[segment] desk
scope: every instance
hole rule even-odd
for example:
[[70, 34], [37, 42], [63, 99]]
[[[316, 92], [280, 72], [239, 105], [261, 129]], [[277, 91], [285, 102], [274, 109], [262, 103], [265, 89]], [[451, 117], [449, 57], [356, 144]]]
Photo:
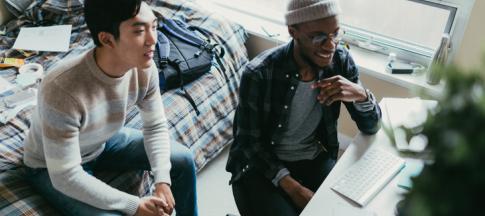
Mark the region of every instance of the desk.
[[[395, 206], [398, 201], [402, 199], [406, 190], [399, 188], [397, 185], [398, 178], [394, 177], [367, 205], [362, 208], [348, 199], [332, 190], [330, 188], [345, 172], [349, 167], [353, 164], [369, 149], [377, 147], [381, 148], [393, 153], [398, 154], [390, 139], [388, 138], [383, 129], [380, 129], [377, 134], [370, 136], [359, 134], [355, 137], [353, 141], [346, 150], [308, 204], [300, 216], [337, 216], [338, 208], [354, 208], [358, 210], [364, 209], [375, 213], [375, 216], [391, 216], [395, 215]], [[383, 114], [382, 120], [387, 126], [387, 116], [385, 104], [380, 103]]]

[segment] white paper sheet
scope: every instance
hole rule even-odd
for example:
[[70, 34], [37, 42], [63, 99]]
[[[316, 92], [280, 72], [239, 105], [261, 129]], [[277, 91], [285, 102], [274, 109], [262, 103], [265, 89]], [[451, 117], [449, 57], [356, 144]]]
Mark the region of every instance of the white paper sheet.
[[63, 52], [67, 52], [69, 48], [72, 25], [57, 25], [57, 26], [41, 27], [29, 27], [21, 28], [20, 32], [14, 44], [13, 49], [29, 50], [42, 51]]

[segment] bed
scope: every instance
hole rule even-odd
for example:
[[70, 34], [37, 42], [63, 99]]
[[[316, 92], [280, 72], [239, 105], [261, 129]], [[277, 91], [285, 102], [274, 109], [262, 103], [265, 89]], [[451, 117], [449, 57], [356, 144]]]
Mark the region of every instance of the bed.
[[[226, 54], [223, 59], [228, 81], [214, 65], [211, 71], [186, 86], [187, 91], [194, 98], [201, 115], [197, 115], [188, 101], [181, 96], [178, 89], [171, 90], [162, 94], [166, 114], [169, 121], [171, 137], [189, 148], [193, 153], [198, 170], [202, 169], [209, 161], [215, 157], [228, 145], [232, 142], [232, 122], [237, 100], [237, 94], [241, 73], [241, 69], [248, 61], [247, 53], [244, 44], [247, 39], [247, 34], [241, 26], [230, 22], [215, 13], [202, 9], [196, 2], [183, 0], [148, 0], [156, 15], [171, 18], [182, 19], [192, 25], [197, 25], [210, 31], [211, 39], [224, 47]], [[64, 53], [42, 52], [37, 52], [26, 58], [26, 62], [33, 62], [42, 64], [47, 73], [58, 62], [81, 54], [94, 46], [82, 16], [82, 0], [5, 0], [6, 6], [16, 17], [1, 27], [6, 32], [0, 35], [0, 56], [15, 57], [23, 57], [25, 53], [10, 49], [21, 27], [40, 26], [46, 26], [60, 24], [72, 24], [71, 42], [69, 51]], [[23, 140], [29, 128], [31, 115], [33, 107], [21, 111], [16, 117], [6, 124], [0, 124], [0, 215], [57, 215], [58, 213], [23, 180], [24, 171], [22, 167]], [[98, 173], [97, 176], [111, 185], [124, 191], [141, 196], [148, 194], [152, 180], [149, 172], [117, 173], [107, 173]], [[141, 128], [141, 120], [137, 109], [133, 106], [126, 118], [126, 127]], [[0, 69], [0, 76], [12, 82], [17, 74], [17, 68]]]

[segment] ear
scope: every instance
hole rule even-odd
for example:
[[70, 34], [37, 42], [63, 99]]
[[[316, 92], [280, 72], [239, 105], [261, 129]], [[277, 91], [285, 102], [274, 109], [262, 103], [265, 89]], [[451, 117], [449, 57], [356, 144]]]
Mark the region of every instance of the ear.
[[288, 26], [288, 32], [292, 38], [296, 39], [296, 35], [297, 29], [293, 26]]
[[98, 39], [100, 42], [102, 46], [110, 47], [113, 48], [115, 44], [115, 40], [112, 34], [111, 34], [107, 32], [99, 32], [98, 35]]

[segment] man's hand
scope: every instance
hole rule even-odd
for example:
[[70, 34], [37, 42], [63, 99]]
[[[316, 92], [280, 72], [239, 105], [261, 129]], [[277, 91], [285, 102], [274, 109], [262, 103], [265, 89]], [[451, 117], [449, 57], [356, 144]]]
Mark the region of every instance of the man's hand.
[[167, 203], [163, 200], [157, 197], [156, 197], [150, 196], [152, 197], [144, 197], [139, 205], [137, 210], [135, 214], [135, 216], [168, 216], [163, 209], [162, 206], [167, 206]]
[[174, 209], [175, 205], [175, 201], [169, 185], [165, 183], [158, 183], [155, 185], [155, 189], [154, 196], [158, 197], [163, 200], [167, 204], [166, 206], [162, 206], [163, 210], [170, 215], [171, 215]]
[[303, 209], [308, 203], [313, 196], [314, 194], [313, 192], [299, 183], [289, 175], [288, 175], [281, 179], [279, 183], [279, 184], [282, 189], [289, 195], [292, 200], [299, 208]]
[[339, 75], [324, 79], [320, 80], [311, 87], [314, 88], [319, 88], [320, 92], [316, 99], [320, 101], [319, 102], [328, 106], [329, 105], [336, 101], [354, 102], [353, 101], [359, 102], [367, 100], [367, 95], [364, 88], [361, 85], [354, 83]]

